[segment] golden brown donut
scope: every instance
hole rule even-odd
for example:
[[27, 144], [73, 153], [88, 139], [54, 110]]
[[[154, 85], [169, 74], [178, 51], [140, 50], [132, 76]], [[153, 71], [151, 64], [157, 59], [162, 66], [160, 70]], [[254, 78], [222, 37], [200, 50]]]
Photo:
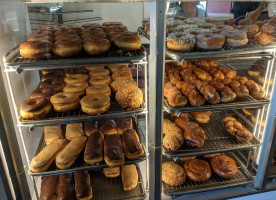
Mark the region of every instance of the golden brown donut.
[[222, 48], [225, 42], [225, 38], [224, 35], [220, 34], [215, 34], [211, 33], [209, 34], [200, 34], [196, 36], [196, 44], [197, 48], [209, 50], [216, 50]]
[[45, 31], [54, 33], [55, 32], [59, 30], [59, 27], [56, 25], [39, 25], [38, 28], [38, 32], [44, 32]]
[[111, 26], [122, 25], [122, 23], [120, 22], [105, 22], [101, 25], [104, 26]]
[[107, 37], [106, 33], [102, 31], [96, 32], [86, 32], [88, 31], [84, 32], [81, 34], [81, 37], [83, 40], [93, 38], [98, 38], [107, 39]]
[[203, 160], [197, 159], [193, 159], [185, 162], [184, 167], [188, 177], [192, 180], [198, 182], [203, 182], [209, 180], [211, 176], [212, 175], [210, 166], [209, 166], [208, 162], [207, 162]]
[[49, 101], [49, 99], [42, 97], [39, 97], [35, 98], [29, 99], [23, 102], [20, 107], [20, 114], [23, 118], [28, 119], [37, 119], [42, 118], [49, 114], [51, 110], [51, 105]]
[[29, 36], [29, 37], [38, 36], [48, 36], [53, 37], [53, 33], [49, 31], [44, 31], [42, 32], [32, 32]]
[[116, 101], [120, 104], [120, 106], [127, 109], [131, 109], [140, 107], [143, 102], [143, 94], [142, 90], [136, 87], [131, 87], [133, 88], [124, 88], [121, 90], [117, 92], [115, 97]]
[[59, 73], [51, 72], [53, 73], [48, 73], [44, 75], [43, 74], [41, 78], [42, 82], [48, 79], [63, 79], [63, 75], [60, 75]]
[[69, 93], [61, 92], [56, 94], [50, 98], [51, 103], [53, 106], [55, 111], [58, 112], [64, 112], [69, 111], [75, 109], [79, 106], [80, 102], [78, 95], [74, 93]]
[[27, 39], [27, 42], [36, 41], [47, 41], [53, 43], [53, 37], [49, 36], [42, 35], [38, 35], [36, 36], [34, 35], [30, 37]]
[[91, 55], [97, 55], [105, 53], [110, 50], [110, 44], [109, 40], [101, 38], [91, 37], [91, 38], [83, 40], [83, 45], [85, 52]]
[[112, 73], [115, 73], [119, 71], [125, 71], [131, 73], [131, 71], [129, 67], [127, 66], [129, 65], [110, 65], [108, 66], [107, 66], [109, 70], [111, 70]]
[[68, 57], [78, 55], [82, 50], [82, 41], [78, 39], [74, 39], [70, 40], [60, 40], [55, 42], [53, 48], [53, 52], [57, 55], [61, 57]]
[[128, 31], [126, 26], [122, 25], [113, 25], [115, 26], [111, 25], [109, 26], [107, 26], [105, 30], [108, 35], [110, 32], [123, 32]]
[[103, 175], [104, 173], [105, 177], [110, 178], [116, 178], [120, 176], [120, 167], [107, 167], [109, 168], [104, 168], [103, 171]]
[[78, 34], [82, 33], [81, 32], [84, 28], [81, 27], [77, 25], [73, 24], [63, 24], [65, 25], [61, 25], [60, 28], [62, 30], [66, 30], [71, 29], [73, 30]]
[[64, 80], [64, 81], [66, 84], [66, 85], [70, 84], [75, 83], [87, 82], [88, 80], [88, 76], [84, 74], [73, 74], [75, 75], [70, 75], [65, 77]]
[[166, 162], [162, 164], [162, 181], [167, 184], [175, 186], [180, 185], [182, 185], [186, 180], [186, 174], [184, 168], [177, 164], [173, 162]]
[[65, 73], [66, 77], [69, 76], [77, 74], [86, 74], [86, 73], [85, 69], [81, 67], [82, 68], [79, 67], [77, 68], [70, 68], [65, 70]]
[[110, 107], [110, 97], [104, 94], [98, 93], [100, 94], [97, 94], [86, 96], [81, 99], [81, 105], [82, 111], [90, 115], [96, 115], [107, 111]]
[[114, 134], [117, 134], [117, 125], [115, 120], [111, 119], [112, 120], [104, 120], [100, 122], [100, 129], [99, 127], [100, 132], [101, 132], [106, 136]]
[[275, 31], [275, 30], [274, 26], [273, 26], [268, 23], [267, 23], [261, 26], [261, 32], [269, 35], [273, 34]]
[[111, 96], [111, 90], [109, 86], [102, 84], [96, 84], [98, 85], [93, 85], [89, 86], [86, 90], [86, 95], [93, 95], [99, 93], [106, 94], [104, 95]]
[[178, 33], [172, 33], [168, 35], [167, 40], [167, 47], [169, 50], [182, 52], [189, 51], [193, 49], [194, 49], [196, 43], [195, 36], [190, 34]]
[[137, 86], [137, 85], [135, 81], [131, 80], [117, 80], [119, 81], [114, 81], [111, 83], [111, 87], [112, 89], [115, 93], [124, 88], [138, 87]]
[[96, 27], [94, 28], [99, 27], [103, 27], [98, 23], [86, 23], [82, 24], [82, 27], [86, 28], [89, 27]]
[[117, 71], [113, 73], [111, 77], [113, 81], [126, 80], [131, 80], [133, 79], [132, 74], [131, 72], [127, 71]]
[[234, 47], [242, 46], [248, 43], [247, 35], [246, 32], [237, 30], [229, 30], [231, 31], [226, 30], [228, 31], [224, 31], [221, 33], [225, 35], [225, 45], [228, 45]]
[[59, 69], [43, 69], [42, 72], [43, 75], [45, 75], [49, 73], [53, 73], [58, 75], [62, 75], [63, 74], [63, 70]]
[[107, 75], [107, 77], [110, 73], [109, 70], [105, 69], [95, 69], [90, 71], [89, 70], [89, 74], [91, 77], [94, 76], [103, 75]]
[[30, 96], [30, 99], [39, 97], [43, 97], [49, 99], [50, 99], [51, 96], [55, 94], [55, 90], [51, 88], [38, 88], [32, 92]]
[[192, 116], [194, 116], [197, 122], [200, 123], [208, 123], [210, 119], [211, 113], [211, 111], [207, 111], [203, 112], [191, 112]]
[[48, 54], [50, 54], [52, 50], [52, 43], [48, 41], [32, 41], [30, 42], [25, 42], [20, 44], [20, 55], [25, 58], [41, 58]]
[[56, 41], [65, 40], [69, 41], [68, 40], [70, 41], [71, 40], [80, 40], [80, 37], [78, 35], [64, 34], [64, 36], [58, 36], [54, 37], [55, 42]]
[[134, 36], [128, 36], [120, 35], [114, 38], [114, 44], [120, 49], [127, 51], [135, 51], [140, 49], [141, 47], [141, 42], [139, 38], [140, 37]]
[[219, 155], [211, 158], [211, 166], [214, 172], [218, 175], [224, 178], [231, 178], [235, 176], [238, 172], [238, 168], [235, 161], [231, 158], [225, 155]]
[[85, 67], [85, 70], [89, 72], [95, 70], [101, 69], [105, 69], [105, 66], [89, 66]]
[[100, 84], [109, 85], [111, 82], [111, 78], [109, 76], [103, 75], [99, 75], [95, 77], [91, 77], [89, 81], [89, 84], [92, 85], [96, 85]]
[[64, 29], [57, 31], [54, 33], [54, 37], [60, 36], [71, 35], [77, 35], [77, 34], [74, 30], [70, 29]]
[[80, 97], [84, 96], [86, 92], [85, 91], [88, 86], [88, 83], [84, 82], [81, 82], [77, 83], [73, 83], [69, 84], [63, 88], [63, 92], [68, 92], [75, 93]]

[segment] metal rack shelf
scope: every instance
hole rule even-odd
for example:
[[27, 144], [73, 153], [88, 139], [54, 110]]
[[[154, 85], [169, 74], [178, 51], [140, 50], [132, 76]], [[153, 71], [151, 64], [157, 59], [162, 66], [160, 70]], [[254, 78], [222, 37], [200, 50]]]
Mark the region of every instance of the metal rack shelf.
[[274, 50], [276, 47], [276, 43], [272, 43], [272, 44], [265, 46], [264, 45], [248, 44], [241, 47], [236, 47], [236, 48], [224, 46], [224, 47], [218, 50], [210, 51], [205, 50], [197, 49], [187, 52], [174, 52], [167, 49], [166, 50], [166, 54], [171, 57], [171, 58], [180, 62], [182, 62], [185, 60], [192, 60], [203, 59], [203, 60], [207, 58], [216, 59], [222, 58], [233, 57], [233, 56], [238, 57], [244, 55], [252, 55], [264, 52], [268, 52]]
[[6, 71], [16, 71], [20, 73], [24, 70], [39, 70], [46, 69], [55, 68], [63, 66], [67, 66], [67, 67], [76, 65], [78, 66], [82, 66], [94, 64], [104, 64], [127, 63], [132, 63], [141, 61], [146, 58], [146, 49], [142, 46], [140, 50], [131, 52], [127, 51], [119, 50], [113, 46], [110, 51], [104, 54], [96, 56], [92, 56], [87, 54], [83, 51], [82, 53], [77, 56], [68, 58], [62, 58], [58, 56], [53, 54], [49, 54], [49, 56], [45, 58], [35, 59], [23, 58], [19, 53], [19, 45], [7, 52], [3, 57], [6, 67]]
[[138, 27], [138, 32], [143, 35], [143, 36], [149, 40], [150, 40], [150, 36], [146, 33], [143, 27]]
[[[78, 171], [91, 170], [99, 169], [108, 167], [106, 163], [104, 161], [95, 165], [92, 165], [86, 164], [83, 158], [84, 154], [84, 150], [83, 150], [78, 157], [70, 169], [62, 170], [58, 169], [54, 163], [50, 166], [48, 170], [44, 172], [35, 173], [30, 171], [30, 168], [28, 171], [29, 175], [33, 176], [37, 176], [46, 175], [46, 176], [60, 174], [69, 173]], [[129, 160], [125, 157], [125, 165], [138, 163], [143, 161], [146, 160], [147, 156], [147, 152], [144, 144], [145, 142], [144, 138], [137, 126], [135, 119], [134, 118], [132, 119], [133, 123], [133, 129], [135, 129], [139, 137], [140, 142], [144, 151], [144, 156], [140, 157], [139, 159], [133, 160]], [[44, 134], [42, 134], [40, 141], [37, 147], [35, 152], [34, 157], [46, 146], [46, 144], [44, 140]], [[63, 133], [65, 136], [65, 127], [63, 127]]]
[[201, 192], [219, 189], [223, 188], [227, 188], [237, 186], [244, 185], [252, 182], [253, 180], [252, 176], [251, 175], [246, 168], [233, 153], [229, 154], [229, 156], [235, 160], [238, 167], [238, 172], [235, 177], [228, 179], [223, 178], [219, 176], [212, 172], [212, 176], [208, 181], [204, 182], [195, 182], [191, 180], [188, 177], [185, 182], [185, 183], [179, 186], [173, 186], [163, 183], [163, 191], [166, 195], [173, 196], [182, 195], [192, 193]]
[[[204, 130], [207, 138], [203, 147], [201, 148], [193, 148], [188, 146], [184, 144], [178, 150], [174, 151], [167, 150], [166, 148], [163, 148], [163, 155], [167, 157], [186, 157], [198, 155], [202, 155], [214, 153], [225, 152], [240, 150], [251, 149], [260, 145], [261, 145], [260, 140], [256, 137], [254, 135], [252, 140], [248, 142], [240, 142], [238, 141], [228, 133], [222, 125], [222, 121], [225, 117], [230, 116], [239, 117], [234, 113], [230, 113], [222, 111], [213, 111], [210, 119], [209, 123], [205, 124], [199, 124]], [[249, 131], [253, 131], [252, 127], [243, 122], [243, 124]]]

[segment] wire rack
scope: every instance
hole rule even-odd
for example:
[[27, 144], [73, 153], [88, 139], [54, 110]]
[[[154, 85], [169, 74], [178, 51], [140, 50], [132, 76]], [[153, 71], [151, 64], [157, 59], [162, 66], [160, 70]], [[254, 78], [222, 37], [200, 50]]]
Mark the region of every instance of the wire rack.
[[43, 69], [51, 67], [52, 68], [56, 68], [62, 66], [78, 65], [99, 64], [106, 64], [123, 63], [133, 61], [139, 61], [143, 60], [146, 56], [146, 52], [144, 47], [142, 46], [140, 50], [136, 51], [126, 51], [120, 50], [113, 46], [111, 48], [109, 52], [96, 56], [92, 56], [85, 53], [84, 51], [77, 56], [72, 57], [68, 58], [62, 58], [56, 55], [52, 54], [48, 54], [48, 56], [44, 58], [34, 59], [27, 58], [23, 58], [19, 53], [19, 45], [7, 52], [4, 56], [5, 65], [7, 69], [19, 71], [19, 72], [25, 69], [32, 70], [36, 70]]
[[[30, 168], [28, 171], [29, 175], [33, 176], [37, 176], [46, 175], [46, 176], [60, 174], [69, 173], [79, 171], [90, 170], [108, 167], [105, 162], [100, 163], [95, 165], [90, 165], [85, 163], [83, 158], [84, 156], [84, 150], [83, 150], [78, 157], [70, 169], [62, 170], [58, 169], [54, 163], [49, 167], [47, 171], [43, 172], [35, 173], [30, 171]], [[145, 152], [143, 156], [138, 159], [134, 160], [128, 160], [125, 156], [125, 165], [132, 164], [133, 164], [144, 161], [147, 157], [147, 153], [146, 149], [144, 145], [144, 141], [145, 141], [143, 136], [139, 128], [138, 130], [135, 118], [132, 118], [133, 124], [133, 129], [135, 129], [139, 137], [140, 142], [144, 151]], [[46, 144], [44, 140], [44, 134], [42, 134], [40, 141], [37, 147], [35, 152], [34, 157], [46, 146]], [[63, 135], [65, 135], [65, 126], [62, 127], [63, 131]]]
[[[254, 135], [252, 140], [247, 142], [240, 142], [238, 141], [228, 133], [222, 125], [222, 121], [225, 117], [230, 116], [237, 117], [237, 120], [239, 120], [237, 115], [234, 113], [230, 113], [222, 111], [213, 111], [209, 123], [205, 124], [199, 124], [204, 129], [206, 136], [206, 140], [203, 147], [197, 148], [190, 147], [184, 144], [178, 150], [174, 151], [169, 150], [163, 147], [163, 155], [170, 157], [187, 157], [191, 156], [208, 154], [222, 152], [227, 152], [235, 150], [240, 150], [251, 149], [260, 145], [261, 145], [260, 140], [256, 137]], [[252, 127], [247, 125], [245, 122], [241, 122], [249, 131], [253, 131]]]
[[193, 60], [210, 58], [213, 59], [224, 58], [233, 56], [237, 56], [241, 57], [244, 55], [248, 54], [253, 56], [253, 55], [258, 53], [267, 52], [275, 49], [276, 47], [276, 43], [273, 43], [269, 45], [262, 45], [252, 44], [248, 44], [240, 47], [235, 47], [235, 48], [227, 46], [225, 46], [222, 48], [218, 50], [211, 51], [209, 50], [195, 49], [191, 51], [187, 52], [174, 52], [167, 49], [166, 50], [166, 54], [172, 58], [172, 59], [177, 60], [181, 62], [185, 60]]
[[208, 181], [204, 182], [195, 182], [191, 180], [188, 177], [185, 182], [185, 183], [179, 186], [173, 186], [166, 184], [163, 181], [163, 191], [166, 195], [173, 196], [181, 195], [198, 192], [208, 191], [217, 189], [226, 188], [232, 187], [240, 185], [244, 185], [253, 181], [252, 177], [246, 168], [233, 153], [229, 153], [228, 155], [235, 160], [238, 167], [238, 172], [235, 177], [228, 179], [222, 178], [214, 173], [213, 172], [211, 177]]
[[143, 35], [143, 36], [149, 40], [150, 40], [150, 36], [147, 34], [143, 27], [138, 27], [138, 32]]

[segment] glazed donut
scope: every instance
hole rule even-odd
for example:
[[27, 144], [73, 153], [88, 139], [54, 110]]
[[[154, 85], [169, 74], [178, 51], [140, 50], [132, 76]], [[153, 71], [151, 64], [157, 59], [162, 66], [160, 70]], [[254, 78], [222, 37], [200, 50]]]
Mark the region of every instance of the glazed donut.
[[131, 80], [133, 79], [132, 74], [131, 72], [127, 71], [118, 71], [114, 73], [113, 73], [111, 77], [113, 81], [124, 80]]
[[65, 70], [65, 73], [66, 77], [69, 76], [77, 74], [86, 74], [86, 70], [85, 72], [84, 68], [80, 67], [76, 68], [70, 68]]
[[221, 33], [225, 35], [225, 45], [228, 45], [234, 47], [242, 46], [247, 44], [248, 43], [247, 34], [243, 31], [234, 30], [232, 31], [224, 31]]
[[40, 84], [40, 88], [51, 88], [55, 90], [55, 92], [59, 92], [63, 90], [64, 84], [62, 80], [58, 79], [48, 79], [46, 80], [41, 83]]
[[57, 31], [54, 33], [54, 37], [60, 36], [71, 35], [77, 35], [77, 34], [74, 30], [70, 29], [65, 29]]
[[124, 64], [126, 65], [111, 65], [107, 66], [109, 70], [113, 73], [114, 73], [118, 72], [123, 71], [131, 73], [131, 71], [128, 66], [129, 65]]
[[101, 25], [104, 26], [118, 26], [123, 24], [120, 22], [105, 22]]
[[177, 33], [172, 33], [168, 35], [167, 40], [167, 48], [170, 50], [174, 51], [178, 51], [182, 52], [189, 51], [193, 49], [194, 49], [196, 41], [195, 38], [195, 36], [188, 33], [187, 34]]
[[274, 26], [273, 26], [268, 23], [265, 23], [267, 24], [262, 25], [260, 30], [261, 30], [262, 33], [265, 33], [269, 35], [273, 34], [275, 31], [275, 30]]
[[41, 97], [45, 98], [50, 99], [51, 96], [55, 94], [55, 90], [51, 88], [38, 88], [32, 92], [30, 96], [30, 99], [35, 98]]
[[86, 90], [86, 95], [93, 95], [99, 93], [106, 94], [104, 95], [111, 96], [111, 90], [109, 86], [103, 84], [99, 84], [97, 85], [93, 85], [89, 86]]
[[72, 83], [67, 85], [63, 88], [63, 92], [75, 93], [80, 97], [85, 95], [85, 91], [88, 86], [88, 83], [84, 82], [75, 82], [77, 83]]
[[103, 27], [98, 23], [84, 23], [86, 24], [82, 24], [82, 27], [86, 28], [89, 27]]
[[141, 47], [141, 39], [140, 41], [139, 37], [135, 36], [128, 36], [120, 35], [114, 38], [114, 44], [120, 49], [128, 51], [135, 51], [140, 49]]
[[53, 72], [52, 73], [48, 73], [44, 75], [42, 75], [41, 80], [42, 82], [48, 79], [63, 79], [63, 76], [57, 73]]
[[231, 178], [235, 176], [238, 172], [238, 168], [235, 161], [231, 158], [225, 155], [219, 155], [211, 158], [211, 166], [214, 172], [218, 175], [224, 178]]
[[111, 87], [112, 89], [115, 93], [124, 88], [126, 88], [137, 87], [136, 82], [132, 80], [117, 80], [119, 81], [114, 81], [111, 83]]
[[116, 94], [115, 98], [117, 102], [121, 105], [121, 107], [128, 109], [137, 108], [142, 104], [143, 100], [143, 94], [142, 90], [136, 87], [132, 87], [130, 88], [124, 88], [118, 91]]
[[101, 66], [89, 66], [85, 67], [85, 70], [89, 72], [94, 70], [103, 69], [106, 67], [103, 65]]
[[65, 81], [66, 85], [74, 83], [87, 82], [88, 80], [88, 76], [84, 74], [74, 74], [72, 75], [66, 76], [64, 79], [64, 83]]
[[80, 104], [80, 100], [78, 95], [74, 93], [61, 92], [54, 95], [50, 98], [51, 103], [53, 106], [55, 111], [58, 112], [64, 112], [76, 109], [79, 105]]
[[83, 29], [83, 28], [80, 27], [80, 26], [73, 24], [65, 24], [61, 26], [60, 27], [61, 30], [66, 30], [70, 29], [74, 30], [77, 34], [80, 34]]
[[59, 30], [59, 27], [55, 25], [39, 25], [38, 28], [38, 32], [44, 32], [45, 31], [54, 33], [55, 32]]
[[101, 38], [91, 37], [91, 38], [83, 40], [83, 45], [85, 52], [91, 55], [97, 55], [105, 53], [110, 50], [110, 44], [109, 40]]
[[105, 69], [101, 69], [97, 68], [99, 69], [96, 68], [96, 69], [89, 71], [89, 74], [92, 78], [92, 76], [105, 75], [110, 75], [110, 74], [109, 70]]
[[82, 50], [82, 41], [77, 39], [72, 39], [74, 40], [61, 40], [57, 41], [54, 43], [53, 52], [57, 55], [61, 57], [68, 57], [78, 55]]
[[43, 75], [45, 75], [49, 73], [53, 73], [58, 75], [62, 75], [63, 74], [63, 70], [59, 69], [43, 69], [42, 72]]
[[212, 172], [211, 174], [211, 169], [209, 165], [206, 161], [198, 159], [192, 159], [185, 162], [184, 167], [188, 177], [192, 180], [198, 182], [202, 182], [206, 181], [210, 179]]
[[48, 36], [53, 37], [53, 33], [49, 31], [44, 31], [42, 32], [32, 32], [29, 36], [29, 37], [38, 36]]
[[106, 112], [110, 107], [110, 97], [104, 94], [100, 93], [96, 93], [93, 95], [91, 95], [83, 97], [80, 102], [82, 111], [90, 115], [95, 115]]
[[58, 36], [54, 37], [55, 42], [56, 41], [63, 40], [70, 40], [68, 41], [73, 40], [80, 40], [80, 37], [77, 35], [66, 35], [62, 36]]
[[46, 115], [50, 113], [51, 109], [51, 105], [49, 101], [49, 99], [42, 97], [38, 97], [36, 98], [32, 98], [25, 101], [21, 104], [20, 109], [20, 114], [23, 118], [28, 119], [37, 119], [45, 117]]
[[225, 42], [225, 38], [224, 35], [220, 34], [206, 34], [202, 35], [197, 35], [196, 38], [196, 44], [197, 48], [208, 50], [214, 50], [222, 48]]
[[104, 32], [102, 28], [88, 27], [86, 29], [82, 31], [82, 35], [84, 33], [93, 33], [91, 34], [99, 32]]
[[179, 165], [173, 162], [166, 162], [162, 164], [162, 181], [165, 183], [169, 185], [178, 186], [176, 185], [181, 185], [185, 182], [186, 178], [186, 174], [184, 168]]
[[255, 32], [253, 33], [259, 32], [260, 28], [257, 24], [252, 24], [254, 25], [249, 25], [247, 26], [248, 32]]
[[129, 37], [133, 36], [135, 35], [133, 35], [129, 32], [110, 32], [108, 35], [108, 37], [111, 42], [115, 42], [115, 38], [117, 37], [124, 36], [131, 36]]
[[36, 41], [47, 41], [52, 43], [53, 41], [53, 37], [49, 36], [44, 36], [40, 35], [42, 36], [33, 36], [28, 38], [27, 41], [27, 42]]
[[25, 42], [20, 44], [20, 55], [25, 58], [41, 58], [48, 54], [50, 54], [52, 50], [52, 43], [48, 41], [32, 41], [30, 42]]
[[82, 34], [81, 33], [81, 37], [83, 40], [86, 39], [95, 38], [93, 37], [107, 39], [107, 37], [106, 33], [101, 31], [102, 32], [97, 32], [93, 33], [89, 32], [86, 32]]
[[109, 85], [111, 82], [111, 78], [108, 76], [104, 75], [100, 75], [96, 77], [91, 77], [89, 81], [89, 84], [92, 85], [96, 85], [100, 84]]

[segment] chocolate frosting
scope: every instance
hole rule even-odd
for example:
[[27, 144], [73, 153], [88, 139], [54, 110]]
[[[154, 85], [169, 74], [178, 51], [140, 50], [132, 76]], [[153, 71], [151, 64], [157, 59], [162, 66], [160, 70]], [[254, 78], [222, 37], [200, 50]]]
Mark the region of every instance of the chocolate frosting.
[[30, 112], [39, 110], [46, 106], [50, 104], [49, 100], [46, 98], [42, 97], [39, 97], [35, 98], [29, 99], [25, 101], [21, 104], [20, 109], [21, 110], [25, 112]]
[[63, 174], [59, 175], [59, 178], [57, 190], [57, 200], [73, 200], [73, 193], [72, 178], [72, 174], [67, 173], [69, 174]]
[[74, 173], [75, 181], [75, 187], [76, 197], [79, 198], [83, 198], [89, 195], [90, 191], [90, 185], [88, 177], [89, 176], [88, 172], [76, 172]]
[[102, 153], [102, 141], [101, 139], [103, 136], [101, 132], [97, 131], [98, 132], [95, 132], [88, 137], [88, 140], [85, 147], [84, 157], [88, 159], [99, 157]]
[[118, 119], [117, 122], [117, 128], [123, 130], [124, 131], [128, 129], [132, 128], [131, 125], [131, 119], [130, 118], [126, 118], [124, 119]]
[[125, 145], [126, 149], [125, 150], [130, 153], [132, 154], [140, 150], [141, 148], [141, 146], [138, 140], [137, 139], [137, 135], [136, 137], [137, 133], [133, 129], [129, 129], [125, 131], [124, 130], [123, 137], [123, 141]]
[[46, 200], [50, 199], [56, 195], [56, 189], [57, 177], [59, 176], [46, 176], [44, 177], [43, 178], [41, 184], [41, 191], [39, 200]]
[[105, 155], [110, 159], [114, 160], [118, 160], [122, 159], [123, 155], [121, 142], [120, 137], [121, 136], [117, 134], [113, 134], [113, 135], [106, 136], [104, 141], [105, 143]]
[[98, 131], [99, 125], [98, 121], [90, 121], [88, 122], [84, 122], [84, 131], [86, 135], [90, 135], [95, 132]]
[[101, 121], [100, 131], [105, 132], [106, 132], [112, 129], [116, 129], [117, 126], [115, 120], [103, 120], [105, 121]]

